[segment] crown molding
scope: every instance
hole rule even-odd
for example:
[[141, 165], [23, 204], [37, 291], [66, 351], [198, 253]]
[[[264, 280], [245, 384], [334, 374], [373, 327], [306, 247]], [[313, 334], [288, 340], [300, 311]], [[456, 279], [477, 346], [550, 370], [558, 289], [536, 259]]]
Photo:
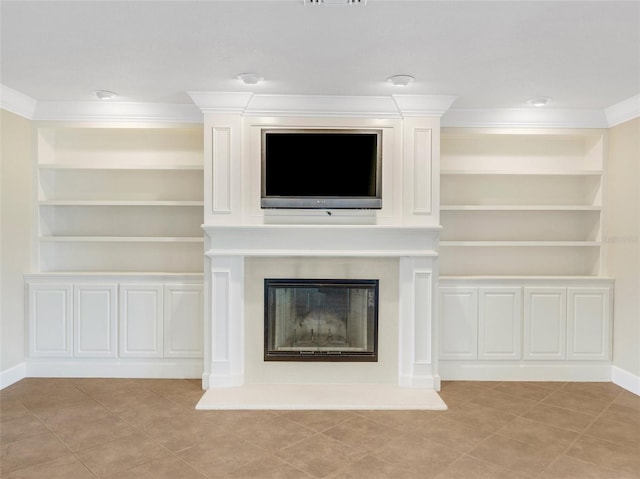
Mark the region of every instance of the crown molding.
[[352, 117], [399, 118], [406, 116], [441, 116], [457, 98], [452, 96], [420, 95], [364, 96], [300, 95], [257, 94], [245, 93], [216, 92], [188, 92], [194, 102], [204, 113], [233, 113], [248, 116], [269, 116]]
[[520, 109], [452, 109], [445, 113], [441, 123], [443, 127], [494, 127], [553, 128], [608, 128], [607, 119], [603, 110], [593, 109], [555, 109], [524, 108]]
[[188, 91], [187, 93], [191, 98], [194, 103], [203, 113], [242, 114], [246, 111], [247, 106], [253, 96], [253, 93], [247, 92], [217, 92], [195, 91]]
[[129, 102], [86, 101], [80, 102], [38, 101], [20, 92], [0, 84], [0, 108], [31, 120], [62, 121], [92, 121], [182, 123], [203, 123], [203, 113], [236, 114], [251, 116], [367, 117], [384, 118], [399, 118], [415, 116], [442, 117], [442, 127], [525, 127], [558, 128], [609, 128], [633, 119], [640, 117], [640, 94], [603, 109], [545, 109], [533, 108], [511, 109], [449, 109], [457, 97], [444, 95], [337, 96], [313, 95], [271, 95], [246, 92], [188, 92], [194, 104], [164, 104]]
[[128, 102], [89, 101], [79, 102], [62, 102], [45, 101], [37, 103], [33, 120], [52, 121], [56, 120], [69, 121], [157, 122], [162, 123], [202, 123], [203, 119], [202, 113], [194, 105], [186, 104], [163, 104]]
[[630, 120], [640, 117], [640, 94], [639, 94], [615, 104], [605, 109], [605, 113], [607, 120], [608, 126], [611, 127], [618, 125]]
[[441, 117], [447, 112], [458, 97], [447, 95], [410, 95], [394, 94], [392, 97], [403, 117], [418, 116], [434, 116]]
[[29, 119], [32, 119], [36, 108], [37, 102], [29, 96], [10, 88], [0, 84], [0, 108]]

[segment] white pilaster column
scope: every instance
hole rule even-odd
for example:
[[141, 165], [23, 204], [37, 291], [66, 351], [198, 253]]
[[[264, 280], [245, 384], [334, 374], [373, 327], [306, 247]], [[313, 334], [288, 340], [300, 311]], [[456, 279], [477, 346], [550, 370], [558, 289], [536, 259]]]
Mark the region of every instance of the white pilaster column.
[[432, 356], [434, 331], [434, 289], [436, 282], [434, 263], [433, 258], [415, 257], [400, 257], [399, 300], [399, 385], [407, 387], [421, 387], [439, 389], [440, 381]]
[[210, 330], [211, 352], [208, 384], [208, 388], [240, 386], [244, 383], [244, 258], [240, 256], [214, 256], [211, 261], [211, 326]]

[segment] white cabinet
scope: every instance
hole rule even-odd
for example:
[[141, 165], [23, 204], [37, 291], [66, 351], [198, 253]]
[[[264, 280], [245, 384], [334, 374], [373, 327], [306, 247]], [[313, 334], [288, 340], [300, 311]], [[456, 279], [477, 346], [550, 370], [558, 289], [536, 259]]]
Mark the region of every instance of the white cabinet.
[[74, 326], [74, 357], [117, 357], [117, 284], [110, 284], [74, 284], [73, 322]]
[[181, 275], [174, 279], [169, 274], [153, 278], [140, 275], [133, 277], [117, 275], [33, 275], [27, 277], [29, 330], [29, 358], [105, 359], [104, 366], [111, 360], [119, 364], [126, 360], [151, 359], [195, 359], [203, 357], [203, 293], [202, 278], [195, 275]]
[[29, 353], [31, 357], [72, 357], [73, 330], [72, 323], [73, 319], [72, 306], [73, 285], [68, 283], [48, 284], [33, 283], [28, 285], [29, 309]]
[[168, 284], [164, 286], [164, 357], [181, 358], [197, 358], [203, 356], [203, 289], [201, 285]]
[[524, 359], [531, 360], [559, 360], [566, 359], [567, 304], [567, 293], [566, 288], [552, 287], [524, 287]]
[[521, 288], [509, 287], [483, 287], [479, 289], [478, 328], [478, 359], [506, 359], [513, 360], [521, 358], [521, 340], [522, 326], [521, 321], [522, 293]]
[[603, 288], [568, 288], [568, 359], [577, 359], [605, 360], [610, 357], [611, 325], [609, 318], [611, 314], [611, 293], [609, 289]]
[[490, 278], [441, 277], [439, 289], [439, 367], [443, 378], [463, 380], [473, 379], [492, 380], [559, 380], [602, 381], [610, 377], [611, 357], [613, 280], [606, 278]]
[[159, 284], [122, 284], [120, 288], [120, 325], [119, 341], [121, 357], [138, 357], [151, 358], [163, 356], [163, 286]]
[[440, 335], [439, 351], [441, 359], [477, 359], [477, 337], [478, 293], [477, 288], [453, 287], [441, 287], [440, 292], [439, 304], [440, 310], [440, 323], [439, 327]]

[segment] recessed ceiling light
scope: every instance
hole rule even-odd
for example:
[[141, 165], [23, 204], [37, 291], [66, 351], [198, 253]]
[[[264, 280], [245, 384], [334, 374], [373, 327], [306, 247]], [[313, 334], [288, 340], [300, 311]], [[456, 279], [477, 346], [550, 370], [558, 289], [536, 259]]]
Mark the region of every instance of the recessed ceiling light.
[[540, 97], [538, 98], [533, 98], [528, 100], [527, 103], [532, 106], [537, 107], [543, 107], [547, 105], [551, 102], [551, 98], [547, 97]]
[[252, 85], [256, 84], [260, 82], [264, 79], [263, 77], [256, 73], [244, 73], [237, 75], [236, 79], [237, 79], [243, 83], [248, 85]]
[[388, 78], [387, 81], [388, 82], [395, 86], [407, 86], [411, 83], [415, 81], [415, 77], [408, 75], [395, 75]]
[[98, 90], [94, 92], [94, 93], [97, 98], [101, 100], [108, 100], [113, 98], [118, 95], [113, 92], [105, 90]]

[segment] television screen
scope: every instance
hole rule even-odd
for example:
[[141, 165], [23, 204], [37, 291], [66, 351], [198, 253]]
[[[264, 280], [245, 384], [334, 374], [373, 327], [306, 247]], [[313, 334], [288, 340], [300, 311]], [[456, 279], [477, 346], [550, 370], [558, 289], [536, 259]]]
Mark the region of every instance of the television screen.
[[262, 208], [381, 208], [380, 188], [381, 184], [381, 130], [293, 130], [262, 130]]

